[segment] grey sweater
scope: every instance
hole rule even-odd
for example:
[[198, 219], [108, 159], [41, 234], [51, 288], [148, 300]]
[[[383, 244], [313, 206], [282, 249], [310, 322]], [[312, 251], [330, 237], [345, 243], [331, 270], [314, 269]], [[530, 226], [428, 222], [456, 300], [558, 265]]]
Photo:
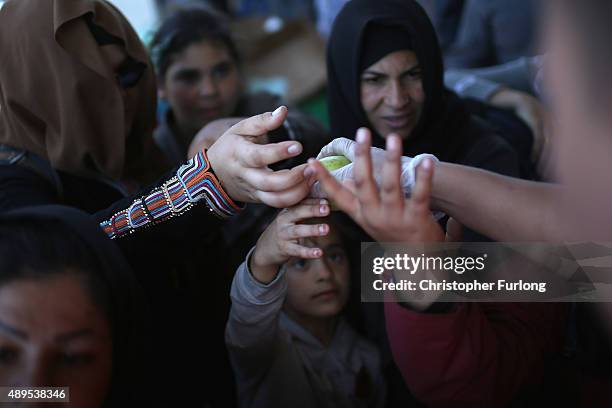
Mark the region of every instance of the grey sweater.
[[449, 68], [472, 68], [492, 66], [508, 62], [526, 56], [533, 56], [536, 52], [536, 40], [539, 21], [541, 0], [466, 0], [455, 42], [445, 57], [445, 65]]
[[252, 277], [247, 265], [251, 251], [245, 262], [238, 268], [233, 281], [231, 291], [232, 306], [226, 328], [226, 342], [237, 382], [239, 407], [290, 407], [294, 408], [349, 407], [383, 407], [386, 390], [380, 367], [380, 359], [377, 349], [360, 336], [345, 321], [340, 321], [330, 345], [326, 348], [312, 335], [281, 311], [287, 290], [287, 284], [283, 271], [268, 285], [261, 284]]

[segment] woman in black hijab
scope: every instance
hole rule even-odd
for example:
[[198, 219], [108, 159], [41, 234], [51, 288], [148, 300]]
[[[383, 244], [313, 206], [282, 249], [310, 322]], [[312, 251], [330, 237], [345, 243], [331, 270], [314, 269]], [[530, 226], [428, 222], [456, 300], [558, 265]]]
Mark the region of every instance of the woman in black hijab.
[[[471, 116], [457, 96], [444, 88], [442, 57], [434, 29], [424, 10], [413, 0], [351, 0], [336, 18], [329, 42], [327, 59], [330, 119], [333, 137], [352, 137], [361, 126], [372, 129], [374, 146], [384, 148], [386, 136], [394, 132], [402, 138], [404, 156], [412, 157], [424, 153], [433, 154], [442, 161], [477, 167], [515, 177], [520, 174], [517, 153], [483, 121]], [[459, 404], [474, 406], [507, 405], [527, 385], [539, 381], [545, 351], [558, 348], [563, 327], [556, 305], [436, 303], [424, 312], [417, 312], [406, 305], [381, 303], [362, 305], [367, 333], [381, 348], [389, 385], [388, 406], [406, 406], [411, 403], [410, 392], [420, 401], [433, 406]], [[487, 239], [465, 230], [463, 241], [476, 241]], [[522, 357], [518, 362], [515, 356], [519, 349]]]
[[[435, 154], [440, 160], [482, 168], [511, 176], [518, 176], [518, 160], [515, 151], [502, 139], [493, 133], [488, 124], [470, 116], [457, 96], [444, 88], [442, 57], [434, 29], [424, 10], [414, 1], [387, 0], [372, 2], [361, 0], [351, 0], [336, 18], [329, 42], [327, 58], [329, 110], [333, 137], [352, 137], [360, 127], [369, 127], [373, 132], [373, 146], [384, 147], [384, 137], [391, 132], [399, 133], [404, 140], [404, 155], [412, 157], [421, 153]], [[386, 75], [371, 75], [371, 67], [386, 58], [399, 55], [404, 57], [409, 53], [411, 60], [402, 61], [407, 69], [396, 78]], [[382, 101], [381, 105], [369, 110], [363, 100], [371, 87], [391, 87], [400, 87], [395, 101]], [[415, 82], [421, 84], [422, 96], [420, 102], [414, 95]]]
[[147, 373], [145, 351], [148, 347], [148, 331], [147, 314], [141, 289], [117, 246], [108, 239], [93, 219], [79, 210], [58, 206], [41, 206], [20, 209], [0, 215], [0, 383], [5, 386], [55, 386], [70, 387], [70, 402], [77, 406], [112, 406], [142, 403], [143, 393], [142, 385], [149, 383], [143, 375]]

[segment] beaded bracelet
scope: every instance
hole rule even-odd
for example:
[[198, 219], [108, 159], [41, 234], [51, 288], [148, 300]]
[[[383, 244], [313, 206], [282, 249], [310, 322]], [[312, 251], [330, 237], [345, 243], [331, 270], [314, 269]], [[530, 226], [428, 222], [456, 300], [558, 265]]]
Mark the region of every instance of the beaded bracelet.
[[99, 225], [111, 239], [119, 238], [135, 231], [164, 221], [173, 217], [182, 215], [188, 211], [195, 205], [201, 202], [205, 202], [211, 212], [220, 218], [227, 218], [236, 214], [244, 208], [239, 206], [226, 194], [211, 168], [205, 150], [203, 150], [181, 167], [174, 176], [146, 195], [134, 200], [129, 207], [116, 213], [109, 219]]

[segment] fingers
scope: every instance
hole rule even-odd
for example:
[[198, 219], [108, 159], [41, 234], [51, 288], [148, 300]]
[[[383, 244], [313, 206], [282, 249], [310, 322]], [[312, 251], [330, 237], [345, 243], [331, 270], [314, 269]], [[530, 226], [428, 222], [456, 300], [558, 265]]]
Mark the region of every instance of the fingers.
[[245, 140], [238, 152], [240, 162], [244, 164], [246, 167], [259, 168], [263, 168], [273, 164], [299, 155], [303, 150], [302, 146], [299, 142], [291, 141], [287, 141], [274, 144], [268, 144], [262, 145], [249, 142]]
[[403, 188], [401, 182], [401, 169], [402, 145], [401, 138], [397, 135], [393, 134], [388, 136], [386, 143], [386, 147], [385, 160], [382, 168], [381, 201], [384, 207], [392, 207], [403, 208], [404, 201]]
[[416, 180], [415, 185], [412, 191], [412, 196], [410, 200], [410, 213], [416, 217], [430, 217], [430, 200], [432, 188], [433, 174], [434, 173], [433, 166], [433, 161], [429, 158], [425, 158], [417, 169]]
[[327, 200], [321, 199], [306, 199], [297, 205], [284, 211], [283, 215], [283, 222], [294, 223], [311, 218], [320, 217], [324, 217], [328, 215], [330, 210]]
[[357, 197], [363, 207], [371, 207], [377, 205], [380, 199], [378, 190], [373, 176], [372, 167], [372, 162], [370, 153], [371, 143], [371, 134], [369, 130], [365, 128], [360, 128], [357, 132], [357, 137], [356, 155], [354, 165], [354, 178], [357, 191]]
[[272, 130], [276, 129], [281, 126], [286, 117], [288, 112], [286, 106], [281, 106], [273, 112], [268, 112], [245, 119], [230, 128], [230, 132], [240, 135], [250, 137], [258, 137], [263, 135]]
[[281, 170], [274, 172], [269, 169], [264, 169], [248, 168], [244, 171], [242, 176], [244, 180], [257, 190], [264, 192], [280, 192], [291, 188], [305, 181], [304, 172], [305, 165], [288, 170]]
[[314, 259], [322, 257], [323, 251], [319, 248], [311, 248], [292, 243], [287, 243], [285, 248], [285, 252], [291, 257], [306, 259]]
[[281, 232], [280, 238], [286, 240], [297, 240], [305, 238], [311, 238], [323, 236], [327, 235], [329, 231], [329, 226], [325, 224], [307, 225], [305, 224], [290, 225]]
[[334, 201], [335, 204], [343, 211], [352, 216], [356, 216], [359, 208], [359, 204], [356, 196], [341, 184], [317, 161], [311, 158], [308, 163], [308, 168], [312, 171], [326, 193], [329, 199]]
[[294, 206], [306, 198], [310, 191], [310, 186], [305, 180], [300, 183], [286, 190], [278, 192], [255, 191], [255, 196], [256, 200], [269, 206], [276, 208], [285, 208]]

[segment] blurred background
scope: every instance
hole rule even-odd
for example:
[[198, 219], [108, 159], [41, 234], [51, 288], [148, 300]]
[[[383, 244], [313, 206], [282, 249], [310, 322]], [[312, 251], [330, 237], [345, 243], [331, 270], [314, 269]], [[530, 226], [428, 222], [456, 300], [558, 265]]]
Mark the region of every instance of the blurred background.
[[[311, 0], [210, 0], [111, 0], [127, 17], [145, 43], [149, 44], [160, 23], [178, 7], [195, 4], [210, 6], [222, 11], [232, 19], [233, 33], [242, 58], [248, 90], [252, 92], [265, 91], [279, 96], [290, 105], [295, 106], [319, 120], [323, 125], [328, 126], [327, 110], [325, 102], [325, 38], [329, 31], [334, 17], [345, 1]], [[162, 101], [160, 108], [160, 116], [165, 107]]]

